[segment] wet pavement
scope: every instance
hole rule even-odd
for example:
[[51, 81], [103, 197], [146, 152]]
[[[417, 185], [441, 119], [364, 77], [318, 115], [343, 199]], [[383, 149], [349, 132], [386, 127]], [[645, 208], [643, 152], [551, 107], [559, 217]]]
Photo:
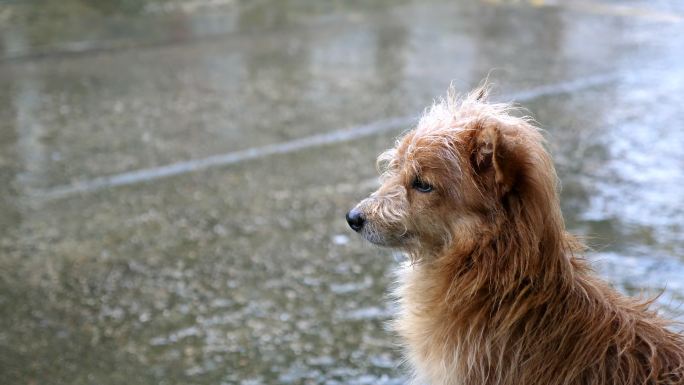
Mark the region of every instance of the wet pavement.
[[498, 100], [516, 100], [527, 107], [546, 131], [563, 186], [563, 207], [570, 230], [585, 237], [593, 247], [590, 257], [601, 274], [623, 291], [634, 294], [664, 290], [658, 302], [664, 314], [681, 318], [684, 298], [684, 48], [684, 7], [676, 2], [501, 2], [382, 1], [372, 7], [343, 2], [308, 4], [303, 1], [92, 2], [71, 0], [56, 5], [41, 1], [0, 3], [0, 384], [403, 384], [405, 376], [394, 337], [384, 327], [393, 310], [386, 296], [399, 255], [366, 245], [347, 230], [343, 213], [376, 186], [374, 160], [452, 82], [465, 92], [490, 73]]

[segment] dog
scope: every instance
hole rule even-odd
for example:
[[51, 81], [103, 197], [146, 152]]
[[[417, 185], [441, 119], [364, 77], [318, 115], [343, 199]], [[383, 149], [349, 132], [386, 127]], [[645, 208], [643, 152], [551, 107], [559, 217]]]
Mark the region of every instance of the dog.
[[508, 104], [489, 103], [487, 85], [459, 98], [452, 90], [423, 114], [416, 127], [398, 139], [395, 147], [379, 155], [382, 186], [345, 215], [349, 226], [373, 244], [403, 250], [409, 258], [400, 272], [395, 293], [399, 306], [398, 318], [391, 324], [401, 338], [415, 384], [448, 385], [587, 385], [684, 384], [684, 337], [673, 330], [673, 323], [660, 318], [649, 307], [653, 301], [626, 297], [598, 278], [582, 255], [586, 247], [566, 231], [560, 207], [557, 178], [550, 154], [545, 150], [543, 137], [531, 118], [520, 116], [520, 109]]

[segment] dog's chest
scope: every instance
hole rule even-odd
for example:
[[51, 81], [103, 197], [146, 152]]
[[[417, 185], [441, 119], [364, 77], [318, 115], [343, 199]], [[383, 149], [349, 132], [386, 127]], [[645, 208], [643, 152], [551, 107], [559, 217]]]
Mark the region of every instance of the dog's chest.
[[420, 266], [404, 265], [398, 272], [398, 285], [394, 292], [399, 304], [399, 313], [393, 324], [395, 330], [402, 340], [406, 356], [414, 372], [414, 384], [449, 385], [461, 385], [459, 371], [460, 366], [457, 354], [459, 350], [458, 340], [449, 334], [449, 329], [444, 321], [425, 299], [426, 294], [432, 289], [429, 279]]

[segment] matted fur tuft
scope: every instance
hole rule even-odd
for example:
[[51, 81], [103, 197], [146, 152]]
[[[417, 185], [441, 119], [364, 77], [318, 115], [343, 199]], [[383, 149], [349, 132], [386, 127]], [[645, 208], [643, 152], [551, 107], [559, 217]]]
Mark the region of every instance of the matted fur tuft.
[[582, 256], [584, 245], [566, 231], [558, 197], [558, 181], [551, 157], [544, 148], [541, 133], [529, 117], [519, 116], [519, 110], [508, 104], [487, 103], [487, 84], [462, 97], [452, 91], [425, 111], [416, 128], [399, 139], [395, 147], [379, 156], [383, 185], [355, 208], [366, 219], [363, 228], [358, 230], [369, 242], [401, 249], [411, 255], [411, 262], [401, 270], [396, 295], [401, 311], [393, 327], [403, 339], [416, 384], [449, 385], [507, 385], [530, 384], [559, 385], [589, 385], [684, 384], [684, 337], [668, 329], [671, 325], [648, 308], [651, 302], [625, 297], [595, 276]]

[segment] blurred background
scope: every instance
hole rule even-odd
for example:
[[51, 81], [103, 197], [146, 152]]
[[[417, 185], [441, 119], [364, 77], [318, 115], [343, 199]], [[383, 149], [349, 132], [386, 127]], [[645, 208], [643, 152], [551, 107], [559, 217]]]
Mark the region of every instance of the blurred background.
[[415, 122], [423, 108], [445, 92], [450, 82], [465, 92], [491, 73], [496, 101], [516, 101], [528, 108], [547, 132], [562, 183], [563, 207], [570, 231], [586, 236], [593, 249], [589, 256], [599, 273], [629, 294], [663, 291], [658, 304], [666, 316], [682, 318], [684, 283], [684, 3], [675, 0], [499, 1], [417, 1], [191, 0], [0, 0], [0, 384], [404, 384], [405, 378], [395, 340], [385, 326], [393, 311], [386, 295], [399, 255], [366, 245], [347, 228], [343, 214], [376, 186], [375, 156]]

